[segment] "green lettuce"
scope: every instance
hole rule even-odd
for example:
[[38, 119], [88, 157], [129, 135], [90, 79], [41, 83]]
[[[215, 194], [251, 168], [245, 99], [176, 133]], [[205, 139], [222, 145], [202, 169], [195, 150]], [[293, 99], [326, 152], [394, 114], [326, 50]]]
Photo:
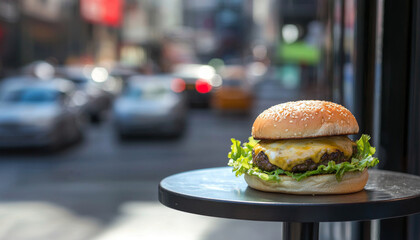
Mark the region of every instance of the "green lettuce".
[[373, 167], [379, 163], [379, 160], [372, 155], [375, 153], [375, 148], [369, 144], [370, 136], [363, 134], [360, 139], [356, 141], [358, 152], [352, 157], [351, 162], [345, 162], [337, 164], [331, 160], [326, 166], [321, 165], [315, 170], [309, 171], [302, 173], [294, 173], [280, 169], [268, 172], [260, 169], [252, 163], [252, 150], [258, 141], [250, 137], [248, 142], [241, 144], [241, 142], [235, 139], [231, 139], [232, 143], [231, 150], [228, 155], [229, 160], [228, 165], [232, 167], [236, 176], [239, 176], [245, 173], [258, 177], [266, 181], [280, 181], [280, 175], [285, 175], [290, 176], [298, 181], [313, 175], [326, 174], [335, 174], [337, 181], [340, 181], [346, 172], [361, 171], [367, 168]]

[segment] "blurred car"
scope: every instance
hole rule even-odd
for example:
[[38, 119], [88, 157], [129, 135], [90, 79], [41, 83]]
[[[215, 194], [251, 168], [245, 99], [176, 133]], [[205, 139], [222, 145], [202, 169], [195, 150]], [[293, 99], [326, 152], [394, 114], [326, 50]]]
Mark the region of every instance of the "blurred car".
[[219, 77], [216, 73], [214, 68], [208, 65], [194, 64], [179, 64], [174, 67], [172, 75], [177, 78], [179, 82], [182, 82], [185, 87], [181, 89], [181, 90], [186, 92], [188, 101], [191, 106], [196, 107], [208, 107], [210, 102], [213, 86], [213, 80]]
[[103, 118], [105, 114], [110, 108], [114, 97], [112, 93], [105, 90], [106, 86], [106, 82], [109, 81], [108, 74], [104, 68], [96, 68], [88, 66], [68, 66], [66, 67], [60, 67], [56, 69], [57, 76], [62, 77], [71, 81], [75, 84], [78, 89], [84, 92], [87, 97], [87, 101], [83, 109], [84, 113], [89, 116], [92, 122], [100, 122]]
[[71, 82], [60, 79], [56, 79], [45, 81], [28, 77], [17, 78], [9, 79], [0, 86], [0, 147], [5, 148], [28, 147], [49, 147], [53, 148], [76, 141], [82, 137], [82, 120], [77, 104], [74, 104], [72, 97], [76, 87]]
[[215, 89], [211, 102], [211, 106], [218, 111], [222, 112], [245, 113], [250, 113], [254, 101], [254, 97], [251, 86], [247, 80], [245, 70], [242, 66], [236, 65], [231, 66], [225, 66], [221, 72], [222, 80], [222, 85]]
[[119, 95], [124, 88], [127, 81], [130, 77], [141, 74], [140, 73], [140, 72], [129, 68], [125, 68], [120, 66], [114, 66], [110, 72], [109, 75], [114, 78], [118, 84], [118, 89], [116, 89], [116, 95]]
[[110, 75], [116, 77], [116, 78], [120, 78], [122, 82], [125, 82], [128, 78], [132, 76], [140, 74], [139, 73], [139, 72], [133, 69], [127, 68], [120, 66], [114, 66], [110, 72]]
[[34, 61], [24, 66], [20, 69], [20, 73], [24, 75], [31, 76], [41, 79], [49, 79], [53, 78], [54, 74], [54, 67], [49, 63], [45, 61]]
[[173, 91], [179, 88], [177, 81], [173, 77], [155, 75], [157, 76], [134, 76], [128, 79], [125, 89], [120, 97], [115, 101], [113, 111], [114, 121], [117, 133], [123, 138], [128, 136], [137, 135], [169, 135], [178, 136], [182, 134], [185, 128], [187, 108], [187, 103], [183, 94]]

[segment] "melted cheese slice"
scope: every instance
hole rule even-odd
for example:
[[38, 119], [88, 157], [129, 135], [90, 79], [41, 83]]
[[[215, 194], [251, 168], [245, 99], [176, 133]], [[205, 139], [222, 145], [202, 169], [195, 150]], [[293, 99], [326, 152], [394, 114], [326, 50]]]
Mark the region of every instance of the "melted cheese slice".
[[346, 158], [350, 158], [352, 154], [355, 143], [345, 136], [335, 136], [331, 137], [325, 137], [306, 139], [297, 139], [273, 141], [260, 141], [254, 148], [255, 155], [262, 151], [266, 154], [271, 164], [275, 165], [286, 171], [291, 171], [294, 166], [304, 163], [306, 159], [311, 159], [316, 163], [320, 162], [322, 157], [325, 153], [329, 154], [338, 151], [343, 152]]

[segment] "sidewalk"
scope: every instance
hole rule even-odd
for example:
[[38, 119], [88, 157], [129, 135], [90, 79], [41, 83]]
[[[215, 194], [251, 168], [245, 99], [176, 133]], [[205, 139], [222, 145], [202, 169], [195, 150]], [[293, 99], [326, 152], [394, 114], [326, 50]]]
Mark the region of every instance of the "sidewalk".
[[15, 202], [11, 203], [0, 203], [0, 240], [87, 240], [98, 234], [102, 229], [101, 224], [94, 219], [78, 216], [64, 208], [50, 203], [42, 202]]
[[[268, 222], [228, 219], [204, 216], [187, 213], [168, 208], [157, 202], [131, 202], [123, 205], [120, 210], [121, 214], [107, 229], [91, 240], [142, 240], [146, 239], [161, 240], [248, 240], [264, 239], [273, 240], [281, 239], [282, 233], [282, 223], [278, 222]], [[358, 235], [351, 232], [352, 222], [344, 222], [342, 223], [322, 223], [320, 226], [320, 239], [332, 239], [353, 240], [358, 239]]]
[[227, 219], [203, 216], [182, 212], [168, 208], [156, 202], [133, 202], [124, 204], [121, 208], [121, 214], [109, 228], [91, 240], [137, 240], [141, 239], [168, 240], [228, 240], [250, 240], [261, 239], [262, 235], [266, 239], [279, 239], [281, 235], [281, 223], [273, 222], [263, 222]]
[[[248, 240], [263, 239], [276, 240], [281, 238], [283, 225], [279, 222], [267, 222], [238, 220], [210, 217], [192, 214], [170, 209], [155, 201], [129, 202], [120, 206], [119, 214], [109, 225], [105, 226], [95, 219], [75, 214], [64, 208], [50, 203], [42, 202], [32, 202], [0, 203], [0, 240], [150, 240]], [[321, 224], [321, 239], [358, 239], [351, 232], [349, 223], [337, 223], [333, 224]]]

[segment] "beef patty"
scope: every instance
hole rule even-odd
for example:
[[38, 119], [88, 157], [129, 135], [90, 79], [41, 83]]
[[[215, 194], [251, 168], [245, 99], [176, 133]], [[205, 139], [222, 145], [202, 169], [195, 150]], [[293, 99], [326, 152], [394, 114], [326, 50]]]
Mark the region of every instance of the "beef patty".
[[[312, 159], [307, 159], [304, 163], [297, 165], [292, 168], [292, 172], [303, 172], [317, 169], [321, 165], [328, 165], [328, 161], [333, 161], [337, 163], [341, 163], [346, 161], [350, 161], [351, 157], [347, 159], [344, 157], [344, 153], [340, 151], [337, 151], [332, 153], [326, 153], [321, 157], [321, 161], [319, 163], [315, 163]], [[255, 155], [254, 150], [252, 154], [253, 156], [253, 163], [261, 169], [267, 171], [273, 171], [279, 168], [275, 165], [271, 164], [266, 154], [262, 151]], [[357, 150], [356, 146], [353, 150], [353, 156]]]

